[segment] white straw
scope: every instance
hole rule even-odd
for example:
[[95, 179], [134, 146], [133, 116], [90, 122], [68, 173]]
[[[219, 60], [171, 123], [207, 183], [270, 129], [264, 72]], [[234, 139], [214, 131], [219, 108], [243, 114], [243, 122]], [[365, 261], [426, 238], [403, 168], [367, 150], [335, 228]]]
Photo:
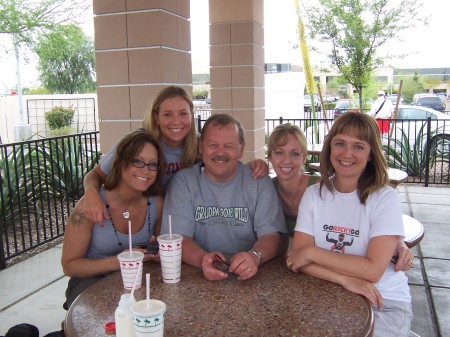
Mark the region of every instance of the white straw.
[[137, 273], [136, 273], [132, 288], [130, 297], [133, 298], [134, 298], [134, 291], [135, 291], [138, 278], [138, 277], [141, 273], [141, 269], [143, 268], [143, 263], [141, 263], [138, 268]]
[[168, 215], [169, 219], [169, 235], [171, 239], [172, 236], [172, 227], [171, 216], [170, 214]]
[[148, 272], [146, 275], [146, 307], [149, 308], [150, 306], [150, 275]]
[[132, 239], [131, 226], [131, 222], [129, 219], [128, 223], [128, 227], [129, 239], [129, 248], [130, 258], [132, 255]]

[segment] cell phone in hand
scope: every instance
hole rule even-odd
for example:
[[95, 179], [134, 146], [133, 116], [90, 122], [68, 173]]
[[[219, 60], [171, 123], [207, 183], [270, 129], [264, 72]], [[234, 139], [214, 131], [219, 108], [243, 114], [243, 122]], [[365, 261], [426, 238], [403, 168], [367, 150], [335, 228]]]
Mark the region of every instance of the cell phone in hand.
[[159, 243], [157, 242], [143, 242], [145, 243], [140, 243], [136, 244], [137, 249], [138, 248], [147, 249], [147, 253], [152, 254], [158, 254], [159, 250]]

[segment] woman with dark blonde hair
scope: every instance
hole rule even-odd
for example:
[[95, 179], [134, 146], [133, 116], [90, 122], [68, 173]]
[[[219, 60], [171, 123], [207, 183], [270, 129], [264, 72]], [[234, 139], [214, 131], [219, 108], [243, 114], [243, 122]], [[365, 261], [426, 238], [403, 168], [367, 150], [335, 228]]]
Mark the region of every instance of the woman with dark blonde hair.
[[[336, 119], [324, 143], [320, 161], [321, 183], [309, 187], [304, 194], [301, 202], [291, 251], [287, 255], [286, 266], [294, 272], [300, 271], [341, 285], [350, 291], [365, 296], [373, 305], [375, 320], [374, 337], [408, 336], [412, 317], [411, 299], [407, 278], [403, 271], [398, 271], [391, 259], [396, 253], [398, 243], [404, 236], [401, 202], [397, 191], [388, 186], [387, 164], [383, 155], [377, 123], [370, 116], [360, 113], [347, 112]], [[413, 260], [406, 261], [411, 265]]]
[[320, 176], [309, 175], [305, 173], [305, 166], [307, 155], [307, 142], [305, 136], [298, 126], [287, 123], [279, 125], [273, 130], [268, 139], [268, 158], [276, 175], [272, 180], [277, 191], [281, 204], [290, 236], [293, 236], [298, 213], [298, 207], [301, 199], [307, 187], [312, 185], [320, 180]]
[[[167, 145], [168, 149], [164, 149], [164, 153], [172, 148], [183, 147], [180, 163], [182, 167], [191, 167], [198, 159], [197, 143], [198, 137], [195, 127], [194, 110], [194, 106], [190, 97], [186, 91], [182, 88], [177, 86], [169, 86], [160, 91], [156, 96], [149, 111], [146, 115], [143, 121], [143, 128], [162, 142], [163, 148]], [[184, 107], [183, 112], [179, 115], [180, 123], [184, 125], [182, 130], [178, 130], [172, 121], [174, 117], [167, 109], [167, 100], [178, 101], [179, 105]], [[174, 173], [179, 167], [169, 170]]]

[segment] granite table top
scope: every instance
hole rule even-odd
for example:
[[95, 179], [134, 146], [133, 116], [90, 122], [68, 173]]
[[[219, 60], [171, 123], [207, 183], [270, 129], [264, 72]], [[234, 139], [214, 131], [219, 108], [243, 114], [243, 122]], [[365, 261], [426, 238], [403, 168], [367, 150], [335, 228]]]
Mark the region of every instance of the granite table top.
[[[178, 336], [337, 336], [370, 336], [373, 332], [373, 314], [371, 306], [365, 298], [347, 291], [341, 286], [300, 273], [293, 273], [286, 268], [284, 259], [276, 259], [261, 266], [256, 276], [249, 280], [239, 282], [232, 273], [227, 280], [219, 281], [210, 281], [204, 278], [202, 271], [183, 263], [181, 281], [176, 284], [166, 284], [162, 282], [160, 265], [152, 262], [144, 265], [143, 286], [135, 291], [135, 300], [145, 299], [145, 273], [151, 273], [151, 297], [165, 302], [167, 306], [164, 331], [165, 337]], [[126, 292], [123, 288], [120, 272], [114, 272], [85, 290], [75, 301], [67, 314], [65, 327], [66, 335], [72, 337], [85, 337], [106, 336], [104, 324], [114, 320], [114, 313], [121, 295]]]

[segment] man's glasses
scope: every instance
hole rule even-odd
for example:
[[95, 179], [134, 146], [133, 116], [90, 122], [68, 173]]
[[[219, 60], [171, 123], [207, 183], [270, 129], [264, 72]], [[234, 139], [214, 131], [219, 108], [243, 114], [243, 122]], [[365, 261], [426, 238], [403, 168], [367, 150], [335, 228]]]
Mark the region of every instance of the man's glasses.
[[134, 159], [131, 161], [131, 165], [137, 168], [144, 168], [146, 165], [148, 169], [152, 171], [158, 171], [159, 167], [160, 168], [159, 164], [155, 161], [153, 161], [149, 163], [145, 163], [145, 162], [138, 159]]

